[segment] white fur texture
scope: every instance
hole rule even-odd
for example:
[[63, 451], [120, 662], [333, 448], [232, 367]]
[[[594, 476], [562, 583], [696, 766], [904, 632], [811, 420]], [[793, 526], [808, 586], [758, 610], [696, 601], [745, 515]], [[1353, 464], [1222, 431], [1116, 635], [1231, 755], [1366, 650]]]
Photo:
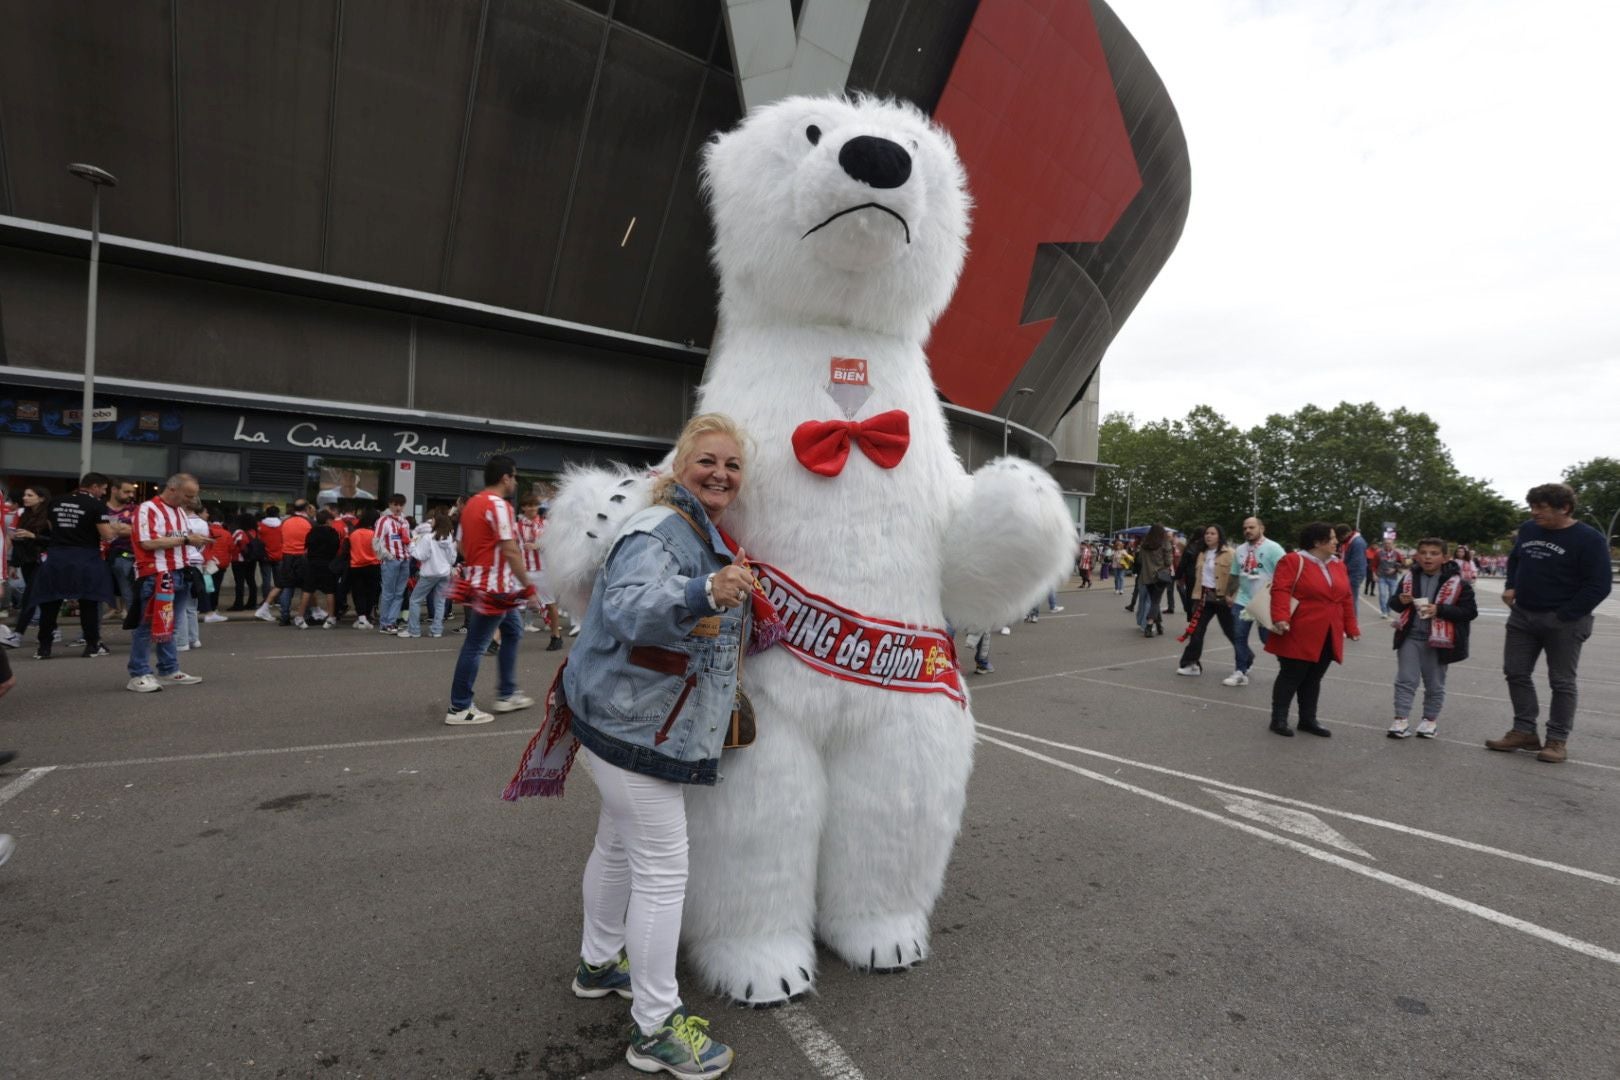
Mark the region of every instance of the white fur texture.
[[[945, 615], [954, 627], [980, 629], [998, 627], [1025, 613], [1046, 595], [1052, 582], [1066, 580], [1073, 561], [1075, 528], [1055, 479], [1026, 460], [1009, 457], [992, 460], [974, 474], [971, 495], [956, 512], [943, 570]], [[1027, 568], [1032, 574], [1023, 593], [1009, 589], [1007, 567]]]
[[561, 477], [547, 513], [546, 529], [541, 539], [541, 556], [548, 580], [563, 608], [580, 618], [584, 616], [597, 572], [602, 566], [621, 527], [632, 515], [649, 505], [652, 481], [645, 470], [619, 465], [610, 467], [570, 466]]
[[[911, 106], [866, 99], [791, 98], [757, 110], [707, 148], [704, 180], [716, 227], [714, 258], [722, 287], [719, 328], [701, 391], [700, 410], [732, 415], [752, 438], [744, 485], [723, 523], [753, 557], [780, 567], [810, 590], [871, 615], [939, 628], [952, 616], [1011, 615], [1046, 588], [1073, 550], [1073, 531], [1056, 485], [1027, 463], [996, 461], [969, 478], [954, 453], [922, 347], [935, 319], [949, 301], [966, 251], [969, 211], [963, 171], [948, 137]], [[929, 954], [928, 925], [959, 826], [973, 754], [973, 717], [944, 695], [887, 691], [823, 676], [778, 647], [747, 660], [743, 677], [760, 717], [757, 743], [724, 756], [720, 785], [687, 791], [691, 866], [683, 933], [693, 966], [709, 987], [742, 1003], [776, 1003], [814, 987], [816, 938], [851, 965], [869, 969], [906, 968]], [[838, 477], [813, 475], [795, 459], [790, 438], [799, 423], [844, 417], [827, 387], [832, 357], [865, 358], [872, 392], [854, 419], [900, 408], [910, 416], [911, 446], [896, 468], [883, 470], [856, 448]], [[845, 175], [838, 154], [850, 137], [883, 137], [908, 149], [911, 176], [896, 188], [876, 189]], [[873, 201], [891, 210], [859, 209], [816, 229], [841, 211]]]

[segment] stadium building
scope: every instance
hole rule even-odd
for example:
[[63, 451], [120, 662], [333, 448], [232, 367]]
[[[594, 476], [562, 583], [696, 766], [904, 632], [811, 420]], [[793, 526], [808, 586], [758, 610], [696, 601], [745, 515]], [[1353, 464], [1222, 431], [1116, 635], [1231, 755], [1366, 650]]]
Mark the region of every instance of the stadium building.
[[486, 458], [506, 452], [538, 483], [572, 460], [660, 458], [690, 409], [714, 326], [715, 292], [697, 164], [703, 142], [754, 106], [789, 93], [862, 92], [908, 98], [956, 137], [976, 202], [972, 250], [957, 293], [928, 349], [961, 457], [970, 469], [1009, 446], [1050, 468], [1077, 497], [1092, 488], [1098, 368], [1106, 348], [1174, 247], [1187, 214], [1191, 172], [1177, 114], [1151, 64], [1102, 0], [288, 0], [248, 4], [209, 0], [0, 0], [0, 477], [8, 494], [37, 481], [64, 491], [79, 468], [93, 190], [67, 166], [87, 162], [117, 177], [101, 194], [92, 461], [97, 470], [153, 482], [179, 469], [199, 475], [207, 497], [229, 505], [406, 493], [416, 507], [474, 489]]

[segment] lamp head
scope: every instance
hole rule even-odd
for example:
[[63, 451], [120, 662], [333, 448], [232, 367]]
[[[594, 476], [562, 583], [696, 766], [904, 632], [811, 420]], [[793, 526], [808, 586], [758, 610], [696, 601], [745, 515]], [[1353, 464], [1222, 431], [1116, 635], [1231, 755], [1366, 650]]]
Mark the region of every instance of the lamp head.
[[72, 163], [67, 168], [70, 173], [94, 185], [113, 187], [117, 186], [117, 179], [110, 173], [96, 166], [84, 163]]

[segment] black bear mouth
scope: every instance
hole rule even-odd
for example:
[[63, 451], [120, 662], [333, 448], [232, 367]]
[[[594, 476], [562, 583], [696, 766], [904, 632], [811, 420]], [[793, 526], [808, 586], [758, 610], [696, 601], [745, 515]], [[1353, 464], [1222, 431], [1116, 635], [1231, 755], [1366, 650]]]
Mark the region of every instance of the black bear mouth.
[[813, 233], [825, 227], [842, 216], [866, 209], [876, 209], [888, 214], [900, 222], [904, 230], [905, 242], [909, 245], [910, 239], [909, 225], [904, 217], [895, 210], [876, 202], [867, 202], [839, 211], [806, 232], [800, 239], [806, 238]]

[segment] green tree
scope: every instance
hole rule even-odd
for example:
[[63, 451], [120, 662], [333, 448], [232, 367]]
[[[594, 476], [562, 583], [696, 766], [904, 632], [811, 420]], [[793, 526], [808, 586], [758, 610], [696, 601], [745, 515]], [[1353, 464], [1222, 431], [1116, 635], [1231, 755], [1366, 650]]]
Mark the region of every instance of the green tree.
[[[1589, 461], [1576, 464], [1564, 470], [1563, 481], [1575, 489], [1578, 497], [1578, 516], [1592, 523], [1601, 531], [1608, 530], [1620, 506], [1620, 460], [1608, 457], [1599, 457]], [[1615, 537], [1610, 535], [1611, 546], [1615, 545]]]

